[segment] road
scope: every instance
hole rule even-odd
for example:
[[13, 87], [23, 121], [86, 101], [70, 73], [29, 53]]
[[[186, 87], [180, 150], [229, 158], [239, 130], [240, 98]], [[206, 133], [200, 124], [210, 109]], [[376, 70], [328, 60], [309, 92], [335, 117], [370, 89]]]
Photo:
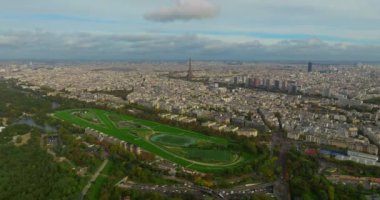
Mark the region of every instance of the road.
[[220, 189], [214, 190], [210, 188], [204, 187], [199, 186], [187, 183], [183, 184], [167, 185], [159, 185], [145, 184], [135, 183], [127, 180], [127, 177], [115, 185], [119, 187], [126, 189], [134, 189], [153, 192], [156, 192], [164, 194], [172, 194], [174, 193], [181, 194], [185, 193], [192, 194], [198, 197], [202, 197], [209, 196], [215, 199], [240, 199], [245, 196], [262, 193], [273, 193], [273, 184], [271, 183], [260, 184], [254, 185], [255, 184], [249, 185], [244, 185], [226, 189]]
[[278, 179], [274, 184], [274, 192], [278, 199], [290, 200], [290, 196], [289, 179], [287, 172], [287, 154], [290, 149], [292, 145], [292, 142], [287, 141], [287, 139], [284, 134], [283, 132], [276, 130], [274, 132], [273, 130], [272, 141], [272, 150], [277, 146], [281, 147], [279, 152], [278, 159], [279, 157], [277, 164], [281, 166], [282, 168], [282, 172]]
[[100, 174], [103, 169], [104, 169], [108, 162], [108, 159], [104, 160], [103, 162], [97, 170], [93, 175], [87, 184], [84, 188], [81, 193], [81, 200], [83, 200], [87, 193], [93, 183], [97, 178]]
[[[281, 130], [282, 126], [281, 115], [280, 113], [278, 117], [277, 115], [278, 123], [278, 127], [275, 128], [277, 129], [272, 129], [272, 138], [270, 150], [272, 156], [275, 148], [279, 146], [280, 149], [278, 157], [278, 161], [276, 164], [282, 168], [282, 172], [275, 183], [274, 184], [274, 195], [278, 198], [276, 199], [286, 200], [290, 200], [291, 198], [289, 184], [289, 176], [287, 173], [287, 156], [288, 152], [293, 144], [293, 142], [287, 139], [285, 133]], [[259, 113], [263, 121], [267, 127], [271, 127], [271, 125], [267, 123], [267, 121], [264, 116], [260, 109], [258, 109], [258, 113]]]
[[274, 187], [274, 183], [263, 183], [265, 184], [249, 185], [245, 185], [239, 186], [229, 189], [222, 189], [215, 191], [219, 196], [223, 197], [223, 199], [241, 199], [246, 196], [248, 197], [252, 195], [253, 194], [273, 194]]

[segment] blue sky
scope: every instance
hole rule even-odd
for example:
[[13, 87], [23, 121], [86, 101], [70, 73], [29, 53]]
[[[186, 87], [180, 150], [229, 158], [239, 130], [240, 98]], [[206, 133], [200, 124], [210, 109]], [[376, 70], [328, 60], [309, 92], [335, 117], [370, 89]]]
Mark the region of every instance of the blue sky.
[[294, 0], [234, 0], [126, 0], [68, 0], [62, 1], [40, 0], [20, 0], [10, 1], [0, 0], [0, 59], [149, 59], [182, 59], [189, 56], [200, 59], [284, 60], [380, 60], [380, 17], [379, 12], [380, 0], [322, 0], [316, 1]]

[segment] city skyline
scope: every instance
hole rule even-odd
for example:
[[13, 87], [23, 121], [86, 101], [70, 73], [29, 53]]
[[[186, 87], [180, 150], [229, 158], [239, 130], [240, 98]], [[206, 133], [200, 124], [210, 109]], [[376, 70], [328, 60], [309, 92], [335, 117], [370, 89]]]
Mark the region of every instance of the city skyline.
[[90, 200], [137, 200], [141, 199], [164, 200], [233, 200], [237, 199], [284, 200], [301, 199], [320, 200], [380, 199], [380, 37], [379, 14], [380, 0], [320, 0], [316, 1], [294, 0], [236, 0], [120, 0], [10, 1], [0, 0], [0, 186], [0, 200], [57, 199]]
[[266, 2], [241, 0], [237, 2], [204, 0], [167, 0], [158, 2], [150, 0], [136, 1], [122, 1], [114, 0], [106, 3], [99, 1], [80, 1], [50, 2], [41, 0], [29, 5], [27, 1], [10, 2], [4, 3], [0, 9], [0, 48], [2, 52], [0, 59], [41, 59], [90, 60], [176, 60], [185, 59], [190, 56], [200, 60], [279, 60], [372, 61], [377, 61], [380, 54], [380, 42], [378, 38], [380, 31], [377, 25], [379, 18], [376, 8], [380, 6], [379, 2], [370, 0], [360, 1], [328, 1], [308, 2], [293, 0], [285, 2], [277, 1]]

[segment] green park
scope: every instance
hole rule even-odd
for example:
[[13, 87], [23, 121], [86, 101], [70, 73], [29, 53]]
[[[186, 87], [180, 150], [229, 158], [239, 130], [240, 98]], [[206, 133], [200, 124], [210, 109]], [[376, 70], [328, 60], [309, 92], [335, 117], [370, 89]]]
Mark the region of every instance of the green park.
[[74, 109], [55, 112], [55, 117], [83, 128], [88, 127], [131, 144], [137, 145], [143, 150], [175, 163], [186, 168], [207, 173], [215, 173], [242, 166], [250, 162], [254, 158], [246, 152], [233, 148], [234, 141], [219, 137], [210, 136], [196, 132], [175, 127], [152, 121], [145, 120], [126, 115], [123, 115], [112, 112], [96, 109]]

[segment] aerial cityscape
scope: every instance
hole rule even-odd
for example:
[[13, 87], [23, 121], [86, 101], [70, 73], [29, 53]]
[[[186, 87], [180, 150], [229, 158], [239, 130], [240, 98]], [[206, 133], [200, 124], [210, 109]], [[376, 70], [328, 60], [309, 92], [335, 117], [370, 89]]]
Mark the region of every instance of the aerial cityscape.
[[378, 2], [370, 0], [341, 2], [335, 1], [304, 2], [299, 0], [281, 1], [174, 0], [154, 1], [80, 1], [51, 2], [43, 0], [32, 3], [22, 0], [18, 2], [2, 2], [0, 18], [0, 200], [115, 200], [146, 199], [159, 200], [222, 199], [337, 200], [356, 199], [371, 200], [380, 199], [380, 55]]

